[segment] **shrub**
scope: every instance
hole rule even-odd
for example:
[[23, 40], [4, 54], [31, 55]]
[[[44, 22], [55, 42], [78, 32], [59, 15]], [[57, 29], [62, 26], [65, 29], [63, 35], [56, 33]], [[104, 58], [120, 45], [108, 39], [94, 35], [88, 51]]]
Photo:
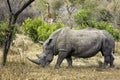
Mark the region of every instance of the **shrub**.
[[48, 38], [51, 33], [57, 29], [64, 27], [64, 25], [58, 22], [58, 23], [49, 24], [45, 22], [42, 21], [41, 17], [37, 17], [39, 18], [31, 19], [29, 18], [26, 20], [25, 21], [22, 25], [22, 27], [21, 27], [25, 34], [26, 34], [31, 37], [33, 41], [37, 42], [40, 41], [44, 41]]
[[[9, 31], [8, 24], [8, 22], [1, 22], [0, 25], [0, 47], [3, 46], [3, 45], [5, 38], [6, 33], [4, 32]], [[19, 27], [16, 25], [15, 26], [15, 30], [14, 28], [12, 39], [15, 39], [15, 35], [17, 31], [16, 29]]]
[[[96, 29], [106, 30], [113, 35], [113, 36], [116, 40], [120, 40], [120, 33], [118, 29], [117, 29], [113, 26], [111, 25], [113, 24], [109, 23], [109, 20], [110, 18], [107, 18], [108, 20], [103, 21], [105, 20], [103, 19], [101, 19], [99, 15], [98, 19], [97, 19], [93, 16], [96, 15], [93, 10], [93, 13], [91, 9], [82, 9], [78, 11], [79, 12], [73, 15], [75, 22], [79, 25], [79, 29], [88, 28], [86, 27], [98, 28]], [[102, 15], [101, 17], [103, 17]]]
[[100, 22], [93, 21], [92, 24], [93, 26], [91, 27], [95, 28], [108, 31], [111, 35], [114, 35], [112, 36], [116, 39], [114, 40], [120, 40], [120, 33], [118, 29], [117, 29], [113, 26], [111, 26], [113, 25], [107, 22], [102, 21]]
[[5, 38], [5, 30], [7, 30], [7, 23], [2, 22], [1, 24], [0, 22], [0, 46], [4, 45], [3, 44], [3, 42]]

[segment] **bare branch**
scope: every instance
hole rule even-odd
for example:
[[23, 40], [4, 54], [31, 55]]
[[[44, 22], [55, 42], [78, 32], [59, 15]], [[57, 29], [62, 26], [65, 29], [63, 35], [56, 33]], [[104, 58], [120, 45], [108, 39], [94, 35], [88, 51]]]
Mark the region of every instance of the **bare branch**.
[[7, 2], [9, 9], [10, 13], [12, 13], [11, 4], [10, 6], [10, 2], [11, 1], [7, 0]]
[[15, 15], [16, 17], [27, 7], [35, 0], [30, 0], [24, 4], [21, 9], [16, 12]]

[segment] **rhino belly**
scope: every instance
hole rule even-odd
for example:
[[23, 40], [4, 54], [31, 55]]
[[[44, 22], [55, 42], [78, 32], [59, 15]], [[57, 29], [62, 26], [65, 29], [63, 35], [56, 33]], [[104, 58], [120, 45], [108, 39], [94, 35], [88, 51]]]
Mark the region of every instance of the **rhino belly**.
[[101, 45], [99, 44], [95, 44], [95, 45], [81, 46], [75, 49], [73, 53], [72, 54], [73, 56], [81, 58], [88, 58], [96, 55], [101, 49]]

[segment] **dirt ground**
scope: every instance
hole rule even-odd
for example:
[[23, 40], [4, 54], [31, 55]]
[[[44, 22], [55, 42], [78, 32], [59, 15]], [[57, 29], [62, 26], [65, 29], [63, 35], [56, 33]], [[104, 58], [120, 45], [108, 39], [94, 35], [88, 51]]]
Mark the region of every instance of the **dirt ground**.
[[[64, 60], [62, 64], [60, 69], [54, 69], [54, 66], [56, 62], [57, 56], [55, 57], [53, 61], [50, 65], [50, 66], [43, 68], [30, 62], [25, 58], [28, 57], [35, 59], [36, 57], [35, 55], [41, 52], [42, 48], [39, 44], [33, 43], [31, 39], [23, 35], [19, 35], [18, 33], [16, 40], [14, 40], [14, 41], [9, 52], [7, 60], [7, 63], [5, 67], [0, 66], [0, 80], [120, 80], [120, 43], [118, 42], [116, 46], [115, 61], [115, 68], [100, 69], [98, 66], [99, 66], [99, 61], [103, 61], [103, 58], [100, 53], [98, 54], [94, 57], [86, 59], [73, 59], [73, 68], [66, 68], [67, 64], [66, 60]], [[0, 62], [2, 61], [2, 47], [0, 50], [0, 57], [1, 61]]]

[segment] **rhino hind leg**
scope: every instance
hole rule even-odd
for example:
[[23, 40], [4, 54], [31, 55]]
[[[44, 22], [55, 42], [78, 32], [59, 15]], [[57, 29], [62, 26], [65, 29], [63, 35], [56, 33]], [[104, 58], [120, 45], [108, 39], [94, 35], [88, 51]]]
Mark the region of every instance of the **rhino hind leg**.
[[[113, 57], [112, 52], [108, 52], [106, 53], [106, 52], [104, 52], [104, 62], [102, 66], [102, 68], [107, 68], [109, 64], [110, 65], [110, 67], [114, 67], [113, 61], [114, 62], [114, 57]], [[108, 54], [109, 53], [109, 54]]]
[[114, 56], [112, 55], [110, 55], [110, 67], [114, 67], [114, 62], [113, 64], [114, 60]]
[[108, 65], [110, 62], [110, 56], [104, 56], [104, 62], [102, 66], [102, 68], [104, 68], [108, 67]]

